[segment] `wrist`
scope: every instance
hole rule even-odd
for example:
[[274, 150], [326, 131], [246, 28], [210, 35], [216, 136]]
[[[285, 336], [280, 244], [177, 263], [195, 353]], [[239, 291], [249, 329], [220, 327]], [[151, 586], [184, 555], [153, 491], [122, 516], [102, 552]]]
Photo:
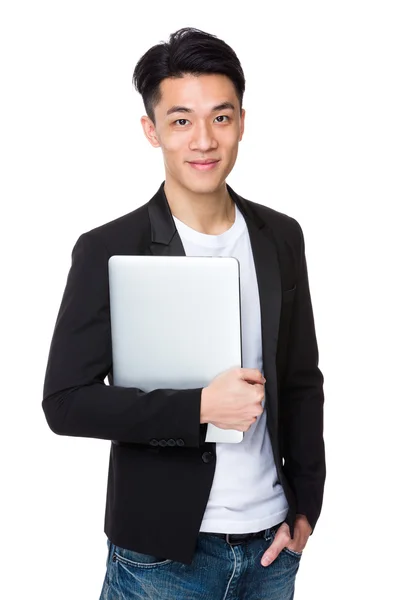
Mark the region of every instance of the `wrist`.
[[306, 515], [296, 513], [296, 524], [298, 524], [306, 530], [308, 530], [308, 536], [312, 532], [312, 528], [306, 516]]

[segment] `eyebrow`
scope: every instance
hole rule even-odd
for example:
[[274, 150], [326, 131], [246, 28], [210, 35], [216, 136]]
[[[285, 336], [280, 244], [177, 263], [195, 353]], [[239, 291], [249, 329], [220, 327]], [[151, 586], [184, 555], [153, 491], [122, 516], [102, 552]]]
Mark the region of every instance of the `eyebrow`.
[[[172, 114], [175, 113], [181, 112], [182, 113], [191, 113], [195, 112], [191, 109], [184, 106], [176, 105], [174, 106], [173, 106], [169, 109], [168, 110], [166, 114], [167, 116]], [[225, 110], [228, 109], [234, 110], [235, 106], [230, 102], [224, 102], [218, 105], [217, 105], [212, 108], [211, 112], [217, 112], [221, 110]]]

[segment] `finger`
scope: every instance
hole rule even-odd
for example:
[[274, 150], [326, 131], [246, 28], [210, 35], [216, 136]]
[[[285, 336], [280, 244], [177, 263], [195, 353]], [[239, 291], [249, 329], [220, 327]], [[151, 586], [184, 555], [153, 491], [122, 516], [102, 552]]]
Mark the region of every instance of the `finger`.
[[290, 531], [287, 523], [283, 522], [277, 530], [274, 538], [273, 542], [263, 555], [261, 562], [262, 566], [267, 566], [273, 562], [277, 557], [290, 539]]
[[282, 550], [285, 546], [285, 538], [281, 537], [277, 538], [277, 534], [273, 542], [263, 555], [261, 561], [262, 566], [269, 566], [278, 556]]
[[240, 378], [246, 380], [251, 381], [249, 382], [264, 383], [266, 379], [262, 376], [261, 372], [256, 369], [245, 368], [241, 368], [239, 369], [240, 373]]

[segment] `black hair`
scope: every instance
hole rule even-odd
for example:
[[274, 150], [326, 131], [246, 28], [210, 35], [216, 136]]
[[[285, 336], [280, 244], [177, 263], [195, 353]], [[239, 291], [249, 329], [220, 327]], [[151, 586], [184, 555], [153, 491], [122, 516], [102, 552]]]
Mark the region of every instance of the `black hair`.
[[241, 111], [245, 84], [245, 78], [240, 62], [233, 49], [222, 40], [213, 35], [192, 27], [185, 27], [171, 34], [168, 42], [162, 42], [152, 47], [139, 59], [134, 70], [132, 81], [137, 91], [141, 94], [147, 114], [155, 125], [154, 108], [161, 100], [160, 84], [165, 78], [174, 77], [181, 77], [185, 74], [222, 74], [230, 78], [235, 88], [239, 101]]

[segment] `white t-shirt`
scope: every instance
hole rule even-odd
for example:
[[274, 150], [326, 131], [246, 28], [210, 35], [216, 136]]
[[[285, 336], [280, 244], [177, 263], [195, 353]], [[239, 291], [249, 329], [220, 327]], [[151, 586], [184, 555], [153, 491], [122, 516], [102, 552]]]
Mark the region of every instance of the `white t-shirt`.
[[[284, 520], [288, 511], [288, 504], [282, 487], [279, 483], [269, 435], [266, 423], [266, 409], [244, 435], [244, 439], [239, 444], [217, 443], [216, 448], [217, 461], [214, 479], [200, 531], [205, 532], [232, 533], [247, 533], [259, 531], [279, 523]], [[232, 256], [238, 259], [240, 264], [240, 281], [242, 321], [242, 366], [246, 368], [257, 368], [263, 373], [260, 306], [256, 275], [249, 235], [244, 217], [235, 204], [235, 222], [228, 230], [219, 235], [204, 234], [191, 228], [174, 216], [173, 217], [187, 256]]]

